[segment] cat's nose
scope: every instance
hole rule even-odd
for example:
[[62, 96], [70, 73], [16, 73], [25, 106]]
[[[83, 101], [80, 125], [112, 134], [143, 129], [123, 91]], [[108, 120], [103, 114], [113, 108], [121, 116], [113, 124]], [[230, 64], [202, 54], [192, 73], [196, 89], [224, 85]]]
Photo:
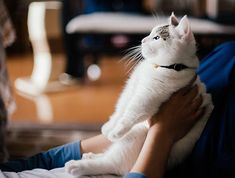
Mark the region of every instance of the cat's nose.
[[147, 41], [147, 38], [143, 38], [141, 42], [144, 43]]

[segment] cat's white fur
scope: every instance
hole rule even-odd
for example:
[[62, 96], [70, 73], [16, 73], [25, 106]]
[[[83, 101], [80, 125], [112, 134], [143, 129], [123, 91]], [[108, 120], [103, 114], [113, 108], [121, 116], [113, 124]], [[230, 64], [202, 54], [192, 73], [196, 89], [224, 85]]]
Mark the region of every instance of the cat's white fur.
[[[117, 103], [115, 111], [106, 124], [102, 128], [102, 133], [113, 142], [112, 146], [104, 153], [96, 154], [90, 153], [84, 154], [82, 160], [77, 161], [73, 160], [66, 163], [65, 168], [68, 172], [76, 176], [83, 175], [115, 174], [120, 175], [125, 175], [131, 169], [137, 158], [143, 145], [148, 129], [147, 125], [143, 122], [150, 118], [157, 112], [161, 104], [167, 100], [174, 92], [188, 84], [195, 75], [195, 71], [199, 64], [198, 58], [196, 56], [196, 47], [195, 40], [186, 15], [179, 22], [173, 13], [169, 19], [169, 35], [165, 38], [154, 39], [157, 35], [161, 37], [158, 31], [162, 25], [154, 27], [149, 35], [142, 40], [141, 52], [144, 58], [133, 71]], [[206, 93], [205, 87], [198, 77], [195, 82], [199, 88], [199, 92], [203, 98], [203, 102], [202, 106], [207, 106], [204, 116], [197, 122], [187, 135], [175, 143], [170, 154], [167, 166], [171, 167], [181, 162], [192, 150], [202, 131], [213, 108], [210, 95]], [[183, 64], [191, 68], [178, 71], [161, 67], [156, 67], [156, 65], [161, 65], [168, 66], [177, 63]]]

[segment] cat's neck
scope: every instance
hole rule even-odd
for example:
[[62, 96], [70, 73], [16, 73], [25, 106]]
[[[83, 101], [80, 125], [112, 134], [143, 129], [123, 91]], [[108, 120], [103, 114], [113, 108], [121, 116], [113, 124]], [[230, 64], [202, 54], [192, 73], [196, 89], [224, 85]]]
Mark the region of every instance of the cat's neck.
[[175, 64], [182, 64], [190, 68], [197, 68], [199, 64], [199, 61], [196, 55], [189, 56], [187, 55], [181, 55], [175, 56], [167, 54], [159, 54], [157, 56], [145, 59], [145, 62], [151, 65], [164, 66], [169, 66]]

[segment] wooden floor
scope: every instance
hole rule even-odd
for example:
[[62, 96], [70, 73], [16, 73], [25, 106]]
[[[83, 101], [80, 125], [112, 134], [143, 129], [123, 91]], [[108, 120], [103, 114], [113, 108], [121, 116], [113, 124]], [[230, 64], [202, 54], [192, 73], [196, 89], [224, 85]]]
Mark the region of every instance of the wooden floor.
[[[120, 57], [103, 57], [100, 61], [100, 65], [102, 72], [101, 78], [97, 82], [86, 81], [85, 83], [66, 88], [65, 90], [59, 92], [49, 93], [45, 93], [36, 97], [28, 96], [18, 92], [14, 86], [14, 83], [17, 78], [31, 75], [33, 64], [33, 58], [31, 54], [23, 56], [12, 56], [7, 58], [7, 63], [14, 96], [16, 101], [17, 109], [12, 116], [8, 125], [7, 142], [7, 146], [9, 153], [11, 159], [26, 157], [48, 149], [57, 146], [76, 140], [79, 140], [96, 135], [100, 133], [100, 127], [108, 118], [112, 114], [117, 99], [123, 87], [127, 76], [127, 70], [123, 62], [120, 62]], [[53, 55], [53, 61], [54, 61], [57, 74], [63, 72], [64, 60], [63, 54]]]
[[[33, 58], [31, 54], [23, 56], [12, 56], [7, 58], [7, 64], [17, 106], [17, 109], [11, 118], [11, 125], [16, 126], [23, 125], [27, 127], [28, 124], [48, 126], [52, 126], [56, 125], [63, 126], [69, 125], [74, 126], [81, 124], [87, 125], [100, 124], [106, 121], [114, 109], [114, 106], [125, 81], [127, 76], [127, 69], [125, 69], [124, 63], [120, 61], [120, 57], [105, 57], [101, 58], [100, 65], [102, 72], [101, 78], [95, 82], [87, 82], [68, 88], [64, 91], [52, 93], [46, 93], [38, 97], [34, 97], [23, 95], [17, 92], [14, 86], [14, 82], [18, 77], [30, 76], [33, 64]], [[63, 69], [64, 58], [62, 53], [53, 56], [57, 68], [61, 70]]]

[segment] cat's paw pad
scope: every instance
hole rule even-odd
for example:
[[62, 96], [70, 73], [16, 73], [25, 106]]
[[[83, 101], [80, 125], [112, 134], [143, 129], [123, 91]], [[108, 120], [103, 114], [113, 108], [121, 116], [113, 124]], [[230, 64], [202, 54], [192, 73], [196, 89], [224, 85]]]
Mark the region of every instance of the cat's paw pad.
[[127, 132], [129, 130], [121, 125], [117, 125], [113, 131], [109, 133], [108, 138], [110, 141], [116, 141], [123, 137]]
[[81, 164], [80, 165], [80, 161], [70, 160], [72, 161], [70, 161], [65, 164], [65, 171], [68, 172], [68, 173], [73, 175], [76, 176], [84, 175], [85, 171], [85, 167]]

